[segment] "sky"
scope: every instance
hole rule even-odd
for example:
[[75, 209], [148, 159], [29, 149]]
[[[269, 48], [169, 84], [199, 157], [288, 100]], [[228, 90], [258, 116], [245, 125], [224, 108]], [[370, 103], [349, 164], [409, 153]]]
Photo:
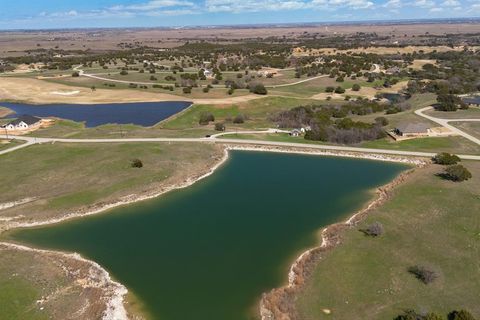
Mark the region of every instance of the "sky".
[[220, 25], [278, 23], [352, 21], [379, 20], [418, 19], [473, 17], [480, 17], [480, 0], [0, 0], [0, 29], [82, 28], [87, 27], [142, 27]]

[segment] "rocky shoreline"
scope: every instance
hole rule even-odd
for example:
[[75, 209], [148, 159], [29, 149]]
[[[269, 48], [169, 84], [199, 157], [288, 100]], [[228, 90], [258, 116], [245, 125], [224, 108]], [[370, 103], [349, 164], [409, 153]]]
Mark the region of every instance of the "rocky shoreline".
[[[343, 233], [348, 229], [354, 227], [366, 217], [370, 212], [383, 204], [390, 199], [393, 190], [406, 181], [414, 169], [402, 173], [391, 182], [377, 189], [375, 198], [362, 209], [358, 211], [345, 221], [328, 226], [321, 231], [321, 241], [319, 246], [310, 249], [302, 253], [294, 262], [290, 268], [288, 276], [288, 281], [287, 285], [272, 290], [268, 293], [263, 294], [260, 304], [260, 314], [262, 320], [297, 320], [298, 316], [295, 311], [294, 302], [295, 295], [303, 286], [311, 274], [316, 264], [320, 262], [324, 253], [333, 249], [341, 243]], [[424, 161], [415, 165], [418, 167], [426, 166], [428, 162]]]
[[[301, 154], [325, 156], [335, 156], [405, 163], [421, 167], [427, 163], [426, 159], [419, 158], [351, 152], [316, 150], [304, 148], [278, 147], [247, 145], [226, 145], [223, 151], [223, 156], [216, 159], [216, 162], [205, 170], [178, 183], [163, 187], [141, 195], [133, 194], [123, 197], [117, 201], [110, 203], [93, 206], [80, 211], [70, 213], [57, 218], [42, 221], [26, 222], [21, 222], [10, 220], [6, 221], [0, 233], [12, 229], [34, 227], [58, 223], [68, 220], [101, 213], [113, 208], [157, 197], [173, 190], [189, 187], [196, 182], [209, 176], [228, 160], [230, 150], [271, 152]], [[290, 309], [291, 294], [301, 286], [307, 272], [318, 259], [322, 252], [335, 246], [339, 242], [338, 238], [342, 230], [353, 225], [362, 219], [368, 211], [384, 202], [387, 198], [391, 189], [405, 180], [407, 174], [402, 174], [389, 184], [377, 190], [377, 198], [364, 209], [354, 215], [344, 223], [335, 224], [326, 228], [322, 232], [322, 243], [319, 247], [311, 249], [303, 253], [294, 263], [290, 269], [287, 286], [273, 290], [269, 293], [262, 296], [260, 311], [262, 319], [266, 320], [277, 319], [296, 319], [289, 315]], [[129, 319], [125, 307], [125, 297], [128, 291], [123, 285], [113, 280], [105, 269], [95, 262], [83, 258], [75, 253], [67, 253], [36, 249], [7, 242], [0, 242], [0, 245], [21, 250], [53, 255], [88, 264], [94, 271], [95, 276], [94, 283], [101, 284], [95, 287], [103, 289], [105, 301], [105, 311], [102, 318], [108, 320], [113, 319], [118, 320]]]

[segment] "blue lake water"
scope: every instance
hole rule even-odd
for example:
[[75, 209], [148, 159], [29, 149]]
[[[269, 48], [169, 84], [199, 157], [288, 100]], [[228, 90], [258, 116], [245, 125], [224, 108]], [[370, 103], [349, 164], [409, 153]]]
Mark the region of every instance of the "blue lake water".
[[152, 126], [165, 119], [189, 107], [192, 102], [176, 101], [169, 102], [154, 102], [132, 103], [110, 104], [95, 104], [91, 105], [73, 104], [61, 104], [33, 105], [17, 103], [10, 103], [2, 102], [0, 105], [9, 108], [16, 113], [7, 116], [11, 118], [27, 114], [40, 117], [56, 117], [70, 120], [78, 122], [85, 122], [86, 127], [94, 127], [106, 124], [133, 124], [143, 126]]

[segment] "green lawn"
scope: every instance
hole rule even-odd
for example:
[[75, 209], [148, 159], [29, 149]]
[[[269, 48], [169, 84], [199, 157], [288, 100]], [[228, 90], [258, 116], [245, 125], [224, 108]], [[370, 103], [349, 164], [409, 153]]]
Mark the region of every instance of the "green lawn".
[[264, 128], [274, 126], [274, 122], [270, 121], [269, 117], [277, 112], [290, 109], [297, 106], [304, 105], [312, 103], [321, 104], [322, 102], [314, 100], [279, 97], [264, 97], [266, 98], [252, 100], [247, 102], [230, 105], [194, 105], [186, 111], [168, 121], [164, 122], [162, 126], [168, 129], [181, 129], [198, 127], [201, 112], [209, 112], [214, 115], [216, 121], [225, 121], [229, 118], [233, 119], [237, 114], [245, 114], [249, 119], [242, 125], [234, 125], [227, 122], [227, 129], [232, 127], [245, 128]]
[[365, 142], [361, 144], [362, 147], [400, 150], [413, 151], [438, 152], [445, 152], [465, 154], [480, 154], [480, 146], [462, 137], [456, 136], [450, 137], [433, 137], [413, 139], [401, 141], [394, 141], [390, 138], [383, 139]]
[[[153, 189], [164, 183], [170, 183], [203, 169], [211, 162], [212, 156], [220, 155], [218, 146], [203, 144], [176, 143], [70, 144], [57, 143], [32, 146], [0, 156], [0, 166], [9, 170], [0, 170], [0, 204], [29, 197], [39, 199], [26, 205], [2, 211], [1, 216], [24, 215], [24, 220], [43, 219], [64, 214], [66, 209], [72, 211], [102, 202], [114, 201], [127, 194], [138, 193]], [[140, 169], [132, 168], [130, 164], [133, 158], [139, 158], [145, 166]]]
[[[480, 305], [477, 300], [480, 295], [480, 220], [478, 214], [480, 210], [479, 194], [480, 178], [480, 162], [464, 163], [473, 173], [473, 179], [460, 183], [443, 180], [435, 175], [444, 169], [438, 166], [420, 169], [403, 185], [395, 191], [391, 200], [381, 207], [371, 212], [367, 220], [356, 227], [345, 232], [343, 243], [323, 256], [305, 287], [298, 296], [296, 307], [301, 320], [340, 319], [363, 319], [378, 320], [391, 319], [406, 309], [414, 309], [420, 312], [433, 311], [444, 315], [452, 310], [464, 308], [470, 310], [475, 316], [480, 317]], [[441, 275], [434, 283], [426, 286], [406, 271], [416, 264], [428, 266]], [[382, 222], [386, 233], [378, 238], [369, 238], [358, 230], [376, 221]], [[326, 315], [321, 309], [328, 309], [332, 311], [331, 315]]]

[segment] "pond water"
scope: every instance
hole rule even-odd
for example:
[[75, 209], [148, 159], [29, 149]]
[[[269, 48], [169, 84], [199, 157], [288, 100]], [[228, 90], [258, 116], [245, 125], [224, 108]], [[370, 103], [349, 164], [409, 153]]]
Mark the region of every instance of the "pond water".
[[133, 124], [143, 126], [152, 126], [165, 119], [189, 107], [192, 102], [174, 101], [169, 102], [150, 102], [134, 103], [81, 105], [83, 104], [59, 104], [37, 105], [1, 102], [0, 105], [9, 108], [16, 113], [8, 116], [11, 118], [27, 114], [40, 117], [56, 117], [70, 120], [78, 122], [85, 122], [86, 127], [94, 127], [106, 124]]
[[8, 237], [17, 241], [38, 247], [76, 252], [99, 263], [109, 271], [113, 277], [128, 287], [145, 305], [152, 319], [177, 320], [241, 320], [254, 319], [257, 305], [262, 293], [286, 283], [289, 266], [300, 252], [318, 243], [317, 234], [320, 228], [344, 218], [360, 208], [373, 196], [371, 189], [386, 183], [408, 167], [400, 164], [353, 159], [254, 152], [233, 151], [227, 163], [214, 174], [188, 188], [174, 191], [156, 199], [118, 208], [107, 214], [92, 216], [46, 227], [13, 231]]

